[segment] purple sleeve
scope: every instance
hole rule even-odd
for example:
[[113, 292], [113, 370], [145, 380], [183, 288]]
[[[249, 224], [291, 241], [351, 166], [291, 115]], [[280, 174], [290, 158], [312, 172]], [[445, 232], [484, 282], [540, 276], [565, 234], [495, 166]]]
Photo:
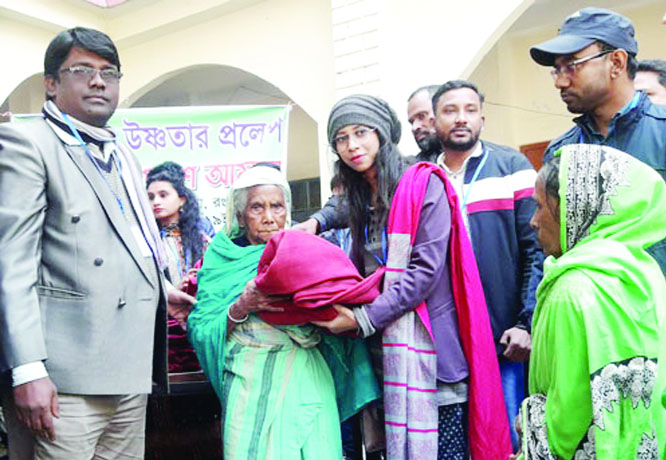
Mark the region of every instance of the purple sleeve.
[[426, 191], [418, 229], [408, 266], [398, 281], [392, 285], [372, 302], [364, 307], [373, 326], [378, 330], [382, 330], [398, 318], [407, 312], [413, 310], [423, 301], [428, 298], [440, 279], [446, 267], [451, 221], [450, 209], [443, 182], [437, 176], [431, 175]]

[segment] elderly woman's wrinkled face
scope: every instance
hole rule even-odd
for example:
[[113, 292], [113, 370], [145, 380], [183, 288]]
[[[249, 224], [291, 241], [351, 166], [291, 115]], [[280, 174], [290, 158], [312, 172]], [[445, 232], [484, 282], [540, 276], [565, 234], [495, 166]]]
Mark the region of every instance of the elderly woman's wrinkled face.
[[248, 197], [243, 216], [239, 216], [239, 222], [241, 222], [241, 226], [245, 228], [248, 241], [252, 244], [263, 244], [267, 243], [271, 236], [279, 231], [284, 229], [287, 215], [287, 211], [283, 193], [281, 188], [275, 185], [260, 185], [255, 186], [248, 190]]
[[537, 238], [543, 249], [546, 256], [551, 255], [558, 257], [562, 255], [560, 235], [559, 204], [555, 197], [547, 195], [543, 180], [539, 177], [536, 182], [535, 189], [533, 197], [537, 204], [537, 208], [530, 222], [531, 227], [535, 229], [537, 233]]

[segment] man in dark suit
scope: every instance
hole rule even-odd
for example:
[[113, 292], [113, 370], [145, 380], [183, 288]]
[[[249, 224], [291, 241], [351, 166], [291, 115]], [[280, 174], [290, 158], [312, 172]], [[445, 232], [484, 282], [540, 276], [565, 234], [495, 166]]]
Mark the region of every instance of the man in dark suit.
[[2, 393], [8, 427], [11, 459], [39, 459], [143, 458], [146, 401], [154, 383], [166, 384], [166, 298], [175, 304], [193, 301], [178, 291], [166, 292], [163, 274], [163, 251], [152, 212], [148, 204], [140, 168], [134, 157], [121, 145], [106, 124], [118, 104], [120, 64], [116, 47], [107, 35], [91, 29], [77, 28], [58, 33], [46, 51], [44, 76], [47, 99], [40, 119], [0, 125], [0, 336], [0, 370], [11, 377], [12, 389]]

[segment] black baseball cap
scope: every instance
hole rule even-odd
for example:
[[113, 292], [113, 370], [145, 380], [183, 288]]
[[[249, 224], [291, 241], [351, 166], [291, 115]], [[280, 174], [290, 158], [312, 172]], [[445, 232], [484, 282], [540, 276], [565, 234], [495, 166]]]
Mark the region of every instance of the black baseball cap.
[[567, 55], [575, 53], [598, 41], [601, 41], [616, 48], [622, 48], [630, 54], [635, 56], [638, 50], [633, 23], [627, 18], [611, 10], [600, 8], [591, 7], [578, 10], [567, 18], [558, 33], [557, 37], [530, 48], [530, 56], [539, 64], [545, 66], [552, 66], [556, 57], [560, 55]]

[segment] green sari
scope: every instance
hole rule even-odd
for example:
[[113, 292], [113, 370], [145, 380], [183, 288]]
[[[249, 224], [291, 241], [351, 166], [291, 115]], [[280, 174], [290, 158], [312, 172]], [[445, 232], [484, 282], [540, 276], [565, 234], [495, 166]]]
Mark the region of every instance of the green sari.
[[199, 286], [196, 305], [188, 318], [188, 335], [203, 369], [217, 394], [222, 406], [222, 433], [225, 459], [324, 459], [338, 460], [342, 457], [340, 423], [379, 396], [378, 386], [374, 378], [365, 344], [360, 340], [339, 338], [326, 335], [313, 326], [272, 326], [254, 315], [227, 334], [227, 315], [229, 307], [241, 294], [247, 282], [256, 276], [258, 263], [265, 245], [236, 246], [223, 232], [216, 235], [205, 256], [203, 265], [197, 274]]
[[663, 367], [664, 350], [658, 332], [664, 329], [664, 314], [666, 310], [666, 283], [658, 265], [645, 249], [666, 238], [666, 185], [655, 171], [632, 157], [609, 147], [585, 145], [571, 145], [560, 150], [559, 188], [562, 255], [558, 258], [548, 257], [544, 264], [544, 276], [537, 292], [537, 306], [533, 318], [529, 389], [531, 395], [522, 406], [523, 452], [525, 459], [658, 459], [664, 444], [664, 412], [658, 401], [665, 385]]

